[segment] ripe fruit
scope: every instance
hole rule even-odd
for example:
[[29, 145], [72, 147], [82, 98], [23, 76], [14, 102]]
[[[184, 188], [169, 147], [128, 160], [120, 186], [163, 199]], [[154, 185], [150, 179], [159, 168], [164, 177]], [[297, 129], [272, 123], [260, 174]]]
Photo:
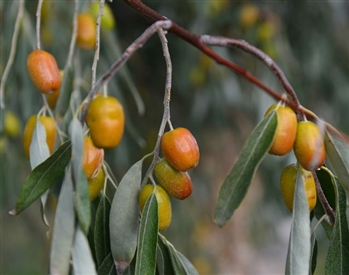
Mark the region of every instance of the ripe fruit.
[[[270, 154], [282, 156], [290, 152], [293, 147], [296, 138], [297, 128], [297, 119], [296, 115], [292, 109], [288, 107], [279, 106], [277, 110], [277, 116], [278, 124], [276, 129], [274, 138], [272, 146], [269, 151]], [[273, 104], [267, 111], [265, 115], [266, 116], [277, 107], [277, 104]]]
[[188, 197], [192, 192], [193, 188], [191, 178], [187, 172], [181, 172], [172, 167], [166, 159], [164, 159], [157, 163], [154, 170], [156, 177], [160, 184], [167, 192], [167, 193], [176, 198], [182, 200]]
[[87, 179], [90, 179], [96, 176], [100, 169], [102, 165], [104, 157], [104, 150], [95, 147], [90, 137], [84, 137], [84, 146], [83, 155], [82, 166], [85, 172]]
[[164, 155], [170, 164], [176, 169], [183, 172], [193, 168], [197, 166], [199, 159], [200, 155], [198, 146], [196, 140], [193, 136], [188, 129], [179, 127], [171, 131], [165, 133], [162, 138], [161, 143], [161, 149]]
[[253, 26], [257, 21], [259, 17], [259, 11], [258, 7], [252, 4], [245, 4], [242, 8], [239, 15], [239, 22], [242, 27], [246, 29], [247, 29]]
[[27, 68], [30, 76], [34, 84], [38, 90], [42, 93], [47, 94], [51, 94], [55, 92], [59, 89], [61, 84], [61, 80], [59, 71], [58, 66], [54, 57], [49, 53], [43, 50], [39, 49], [32, 51], [29, 55], [27, 59]]
[[[60, 89], [58, 89], [58, 90], [51, 94], [46, 95], [47, 102], [50, 108], [53, 109], [55, 108], [60, 92]], [[64, 72], [63, 70], [58, 71], [60, 72], [60, 78], [62, 82]]]
[[92, 178], [88, 179], [88, 188], [90, 200], [93, 201], [99, 194], [102, 189], [103, 189], [105, 180], [105, 173], [103, 168], [100, 168], [96, 176]]
[[[298, 169], [296, 165], [292, 164], [284, 168], [281, 175], [280, 180], [280, 184], [282, 196], [287, 207], [292, 213], [293, 210], [293, 203], [294, 199], [295, 187], [297, 176]], [[316, 204], [316, 199], [317, 201], [315, 182], [312, 173], [300, 167], [301, 171], [301, 175], [303, 182], [309, 207], [309, 211], [313, 210]]]
[[121, 104], [116, 98], [112, 97], [97, 97], [91, 101], [87, 113], [86, 118], [86, 122], [89, 128], [89, 132], [95, 146], [101, 148], [113, 148], [117, 146], [120, 142], [122, 138], [124, 130], [124, 113], [123, 108]]
[[4, 115], [4, 131], [8, 136], [12, 137], [16, 137], [20, 134], [21, 128], [21, 124], [19, 119], [16, 114], [11, 111], [6, 111]]
[[96, 23], [93, 17], [88, 13], [80, 13], [77, 18], [77, 38], [76, 42], [77, 44], [81, 49], [88, 50], [94, 49], [96, 41]]
[[296, 139], [294, 145], [294, 152], [297, 159], [300, 164], [304, 169], [309, 170], [313, 170], [317, 169], [323, 165], [325, 161], [326, 153], [323, 138], [320, 131], [318, 127], [315, 123], [308, 121], [303, 121], [298, 123]]
[[[115, 28], [115, 21], [113, 13], [110, 7], [106, 2], [104, 5], [103, 15], [101, 21], [101, 27], [105, 29], [106, 30], [111, 30]], [[94, 2], [90, 4], [89, 9], [89, 10], [93, 17], [97, 20], [99, 12], [100, 7], [100, 3], [98, 2]]]
[[[159, 231], [161, 231], [167, 229], [171, 222], [172, 214], [171, 206], [171, 202], [169, 197], [166, 191], [160, 186], [156, 185], [155, 188], [155, 194], [158, 205], [158, 223]], [[154, 189], [154, 185], [150, 184], [146, 184], [141, 190], [139, 196], [139, 203], [141, 211], [143, 211], [143, 209], [148, 198], [152, 193]]]
[[[50, 153], [52, 154], [54, 147], [56, 139], [56, 126], [54, 120], [50, 117], [43, 116], [39, 116], [40, 121], [43, 126], [44, 126], [46, 133], [46, 142], [48, 146]], [[23, 142], [24, 148], [25, 153], [28, 159], [30, 158], [30, 146], [32, 139], [33, 132], [34, 132], [37, 120], [37, 115], [32, 115], [28, 120], [25, 127], [24, 132]]]

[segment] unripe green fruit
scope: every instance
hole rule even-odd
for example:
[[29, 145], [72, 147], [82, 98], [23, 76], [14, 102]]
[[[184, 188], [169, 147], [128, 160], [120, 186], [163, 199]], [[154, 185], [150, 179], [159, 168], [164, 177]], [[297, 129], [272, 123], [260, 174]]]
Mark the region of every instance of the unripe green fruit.
[[[280, 184], [282, 196], [287, 207], [292, 213], [293, 210], [293, 205], [295, 189], [296, 181], [297, 177], [298, 169], [297, 165], [293, 164], [284, 168], [281, 175], [280, 180]], [[311, 172], [308, 171], [300, 167], [301, 171], [301, 176], [304, 186], [309, 207], [309, 211], [311, 211], [315, 208], [317, 199], [315, 182]]]
[[196, 167], [198, 165], [200, 154], [198, 146], [196, 140], [189, 130], [185, 128], [180, 127], [165, 133], [162, 137], [161, 142], [161, 149], [165, 157], [172, 166], [176, 169], [180, 171], [184, 172]]
[[188, 173], [186, 172], [181, 172], [177, 170], [170, 165], [166, 159], [162, 159], [159, 163], [156, 164], [154, 171], [156, 177], [162, 187], [166, 190], [168, 194], [178, 199], [184, 199], [191, 195], [193, 187], [192, 182]]
[[[106, 30], [111, 30], [115, 28], [115, 21], [113, 13], [110, 7], [107, 3], [104, 3], [104, 6], [103, 15], [101, 19], [101, 27], [105, 29]], [[90, 4], [89, 9], [90, 12], [93, 17], [97, 20], [99, 12], [100, 7], [100, 3], [98, 2], [94, 2]]]
[[293, 149], [297, 160], [303, 168], [310, 171], [317, 169], [323, 165], [325, 161], [326, 155], [325, 147], [322, 135], [318, 127], [315, 123], [308, 121], [303, 121], [298, 123], [297, 129], [297, 133], [296, 138]]
[[[273, 143], [269, 151], [270, 154], [282, 156], [288, 153], [292, 150], [296, 138], [297, 128], [297, 118], [295, 112], [289, 107], [279, 106], [276, 111], [277, 119], [278, 123], [275, 132]], [[277, 107], [277, 104], [273, 104], [267, 111], [265, 115], [267, 115]]]
[[[159, 231], [161, 231], [167, 229], [171, 222], [172, 217], [172, 213], [171, 202], [169, 197], [167, 193], [162, 187], [157, 185], [156, 187], [155, 185], [155, 194], [158, 205], [158, 223]], [[154, 185], [150, 184], [146, 184], [141, 190], [139, 196], [139, 205], [142, 212], [144, 210], [143, 209], [147, 200], [151, 194], [152, 194], [154, 189]]]

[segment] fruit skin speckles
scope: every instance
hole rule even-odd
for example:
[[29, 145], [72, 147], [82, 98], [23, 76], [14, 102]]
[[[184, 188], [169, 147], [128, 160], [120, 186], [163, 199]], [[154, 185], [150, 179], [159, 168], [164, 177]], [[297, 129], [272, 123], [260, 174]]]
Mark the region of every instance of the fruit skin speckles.
[[182, 200], [186, 198], [191, 195], [193, 188], [191, 178], [187, 172], [181, 172], [177, 170], [170, 165], [166, 159], [160, 160], [160, 162], [156, 164], [154, 171], [156, 177], [159, 183], [167, 192], [167, 193], [176, 198]]
[[57, 92], [60, 87], [61, 83], [61, 79], [59, 69], [56, 61], [54, 57], [49, 53], [43, 50], [33, 50], [29, 55], [27, 59], [27, 69], [31, 79], [34, 84], [39, 91], [44, 94], [51, 94]]
[[185, 128], [180, 127], [168, 132], [167, 132], [162, 136], [161, 145], [161, 149], [165, 157], [172, 166], [179, 171], [184, 172], [196, 167], [198, 164], [200, 156], [199, 148], [196, 140], [189, 130]]
[[139, 196], [139, 205], [142, 212], [147, 200], [152, 193], [155, 187], [155, 194], [158, 205], [158, 223], [159, 231], [162, 231], [168, 228], [171, 222], [172, 216], [172, 211], [171, 202], [169, 197], [167, 193], [162, 187], [157, 185], [155, 186], [151, 184], [146, 184], [141, 190]]
[[294, 152], [297, 160], [303, 168], [310, 171], [317, 169], [323, 165], [325, 161], [326, 155], [325, 147], [322, 135], [318, 127], [315, 123], [308, 121], [303, 121], [298, 123], [296, 139], [294, 145]]
[[278, 123], [275, 132], [273, 143], [269, 151], [270, 154], [282, 156], [288, 154], [292, 149], [296, 138], [297, 130], [297, 118], [295, 112], [289, 107], [277, 106], [277, 104], [273, 104], [267, 111], [265, 115], [266, 116], [276, 108], [277, 119]]

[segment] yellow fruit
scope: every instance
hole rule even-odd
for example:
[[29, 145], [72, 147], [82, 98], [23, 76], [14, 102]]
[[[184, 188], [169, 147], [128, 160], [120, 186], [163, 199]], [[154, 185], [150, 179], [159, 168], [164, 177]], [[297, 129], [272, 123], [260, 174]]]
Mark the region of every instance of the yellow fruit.
[[19, 119], [16, 114], [11, 111], [6, 111], [4, 117], [4, 131], [8, 136], [13, 137], [17, 137], [20, 133], [22, 127]]
[[[297, 128], [297, 119], [296, 115], [292, 109], [288, 107], [279, 106], [277, 110], [277, 116], [278, 124], [276, 129], [272, 146], [269, 151], [270, 154], [283, 156], [292, 150], [296, 138]], [[267, 111], [265, 115], [266, 116], [277, 107], [277, 104], [273, 104]]]
[[[169, 197], [166, 191], [160, 186], [156, 185], [155, 188], [155, 194], [158, 205], [158, 223], [159, 231], [161, 231], [167, 229], [171, 222], [172, 216], [171, 202]], [[144, 210], [143, 209], [147, 200], [151, 194], [152, 194], [154, 189], [154, 185], [150, 184], [146, 184], [141, 190], [139, 196], [139, 205], [142, 212]]]
[[100, 168], [100, 169], [96, 176], [92, 178], [88, 179], [88, 187], [90, 200], [93, 201], [99, 194], [102, 189], [103, 189], [105, 180], [105, 173], [103, 168]]
[[[51, 94], [46, 95], [47, 102], [50, 108], [53, 109], [55, 108], [58, 98], [60, 94], [60, 89], [57, 90], [57, 91]], [[61, 81], [63, 80], [64, 70], [60, 70], [60, 75]]]
[[104, 150], [95, 147], [90, 137], [84, 137], [84, 146], [83, 155], [82, 166], [85, 172], [87, 179], [93, 178], [96, 176], [100, 169], [103, 163], [104, 155]]
[[308, 121], [303, 121], [298, 123], [297, 129], [297, 133], [296, 138], [293, 149], [297, 160], [304, 169], [309, 170], [313, 170], [317, 169], [323, 165], [325, 161], [326, 155], [325, 147], [322, 135], [318, 127], [315, 123]]
[[[54, 147], [56, 139], [56, 131], [57, 133], [56, 126], [54, 120], [50, 117], [40, 116], [39, 118], [41, 123], [44, 127], [46, 132], [46, 142], [48, 146], [50, 153], [52, 154]], [[23, 135], [23, 140], [24, 150], [26, 155], [29, 160], [30, 157], [30, 146], [32, 139], [33, 132], [34, 132], [37, 120], [37, 115], [32, 115], [28, 120], [25, 127]]]
[[186, 198], [191, 195], [193, 188], [191, 178], [187, 172], [181, 172], [172, 167], [165, 158], [156, 164], [154, 171], [156, 177], [160, 184], [167, 192], [167, 193], [176, 198], [182, 200]]
[[256, 6], [252, 4], [245, 4], [242, 8], [239, 15], [239, 22], [242, 27], [247, 29], [252, 27], [257, 21], [259, 17], [259, 8]]
[[[105, 2], [104, 6], [103, 15], [101, 21], [101, 27], [106, 30], [111, 30], [115, 28], [115, 21], [113, 13], [109, 5]], [[90, 4], [89, 9], [90, 12], [95, 19], [96, 20], [97, 20], [99, 12], [100, 7], [100, 3], [98, 2], [94, 2]]]
[[[294, 199], [295, 187], [297, 176], [298, 169], [296, 165], [292, 164], [284, 168], [281, 175], [280, 180], [280, 184], [282, 196], [287, 207], [292, 213], [293, 210], [293, 203]], [[309, 211], [312, 211], [316, 205], [317, 198], [316, 193], [316, 188], [314, 179], [312, 173], [300, 167], [301, 171], [301, 177], [303, 181], [304, 187], [306, 194], [307, 202], [308, 200]]]
[[76, 42], [79, 47], [84, 50], [90, 50], [94, 49], [96, 41], [96, 22], [92, 16], [88, 13], [80, 13], [77, 18], [78, 25], [77, 30], [77, 38]]

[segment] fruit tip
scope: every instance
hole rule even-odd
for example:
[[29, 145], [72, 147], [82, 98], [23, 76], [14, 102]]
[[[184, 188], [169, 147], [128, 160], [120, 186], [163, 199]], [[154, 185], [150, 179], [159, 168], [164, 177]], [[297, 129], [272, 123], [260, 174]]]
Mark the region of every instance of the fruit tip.
[[10, 211], [9, 210], [9, 214], [13, 216], [16, 216], [18, 214], [16, 210], [14, 209]]

